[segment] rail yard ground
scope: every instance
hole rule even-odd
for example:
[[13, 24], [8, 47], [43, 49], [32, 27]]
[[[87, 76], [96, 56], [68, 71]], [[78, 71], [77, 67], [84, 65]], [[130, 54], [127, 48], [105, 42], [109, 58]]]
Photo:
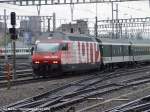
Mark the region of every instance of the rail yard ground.
[[150, 94], [150, 83], [146, 83], [148, 84], [144, 84], [137, 86], [131, 87], [126, 89], [120, 90], [113, 92], [111, 92], [101, 96], [97, 96], [89, 98], [88, 99], [88, 100], [79, 104], [73, 106], [75, 107], [77, 111], [75, 112], [100, 112], [105, 111], [109, 109], [113, 108], [122, 104], [124, 104], [137, 99], [141, 98]]
[[1, 88], [0, 91], [0, 98], [1, 96], [0, 101], [0, 106], [9, 105], [7, 104], [13, 103], [17, 101], [21, 100], [25, 98], [30, 97], [41, 94], [50, 90], [52, 90], [58, 87], [60, 87], [75, 80], [79, 80], [81, 78], [86, 77], [82, 75], [83, 76], [77, 76], [77, 75], [73, 77], [68, 76], [70, 77], [66, 78], [68, 77], [64, 78], [58, 78], [53, 80], [53, 79], [49, 81], [45, 81], [34, 83], [33, 83], [22, 85], [19, 86], [19, 85], [11, 87], [9, 90], [6, 88]]
[[[90, 85], [85, 89], [91, 91], [89, 90], [93, 89], [93, 93], [97, 87], [100, 88], [96, 91], [100, 94], [91, 95], [82, 101], [78, 103], [72, 104], [62, 109], [55, 110], [61, 112], [65, 112], [71, 107], [75, 108], [76, 112], [100, 112], [121, 104], [134, 100], [141, 97], [149, 95], [150, 91], [150, 81], [148, 80], [150, 77], [150, 69], [149, 71], [150, 66], [146, 66], [146, 68], [141, 68], [139, 69], [143, 71], [135, 72], [138, 71], [138, 67], [136, 70], [136, 68], [130, 69], [134, 73], [129, 73], [125, 74], [126, 71], [127, 73], [129, 69], [123, 69], [124, 73], [120, 76], [120, 70], [117, 70], [113, 72], [109, 73], [102, 73], [97, 75], [93, 74], [87, 75], [77, 75], [77, 74], [70, 77], [68, 73], [68, 76], [62, 78], [62, 77], [54, 79], [50, 79], [49, 81], [44, 81], [33, 83], [26, 84], [22, 85], [13, 86], [9, 91], [5, 88], [1, 88], [0, 91], [0, 105], [1, 107], [33, 96], [36, 96], [63, 86], [67, 84], [71, 84], [73, 82], [80, 81], [78, 80], [89, 79], [84, 82], [84, 81], [77, 85]], [[70, 98], [65, 98], [61, 101], [67, 101], [80, 98], [81, 97], [85, 95], [83, 94], [92, 94], [92, 93], [85, 91], [84, 93], [76, 93], [80, 95]], [[110, 84], [114, 84], [115, 82], [115, 87], [114, 85], [106, 87]], [[97, 82], [97, 76], [101, 77]], [[108, 79], [106, 76], [103, 80], [104, 75], [108, 75]], [[64, 94], [68, 94], [63, 92], [62, 97]], [[139, 83], [143, 81], [146, 81], [143, 83]], [[91, 77], [95, 77], [95, 79], [93, 78]], [[75, 88], [71, 88], [72, 90]], [[64, 91], [60, 91], [60, 93], [62, 92]], [[131, 83], [131, 86], [127, 86], [130, 85]], [[113, 77], [110, 76], [112, 75]], [[53, 97], [56, 95], [52, 96]]]

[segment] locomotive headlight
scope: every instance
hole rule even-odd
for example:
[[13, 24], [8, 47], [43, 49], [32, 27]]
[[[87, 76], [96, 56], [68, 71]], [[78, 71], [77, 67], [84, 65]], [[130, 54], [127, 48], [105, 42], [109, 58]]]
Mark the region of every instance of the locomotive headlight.
[[33, 62], [36, 64], [37, 64], [41, 63], [38, 61]]
[[54, 61], [51, 63], [55, 64], [58, 64], [58, 61]]

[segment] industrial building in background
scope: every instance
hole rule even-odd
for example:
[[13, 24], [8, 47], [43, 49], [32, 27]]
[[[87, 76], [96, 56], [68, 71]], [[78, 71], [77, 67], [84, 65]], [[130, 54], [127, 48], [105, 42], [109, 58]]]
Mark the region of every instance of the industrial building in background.
[[81, 20], [77, 20], [76, 23], [62, 24], [58, 29], [57, 27], [57, 31], [69, 33], [85, 34], [89, 34], [88, 24], [87, 21]]
[[40, 17], [32, 17], [32, 16], [28, 19], [30, 20], [24, 20], [20, 21], [20, 27], [21, 31], [25, 32], [29, 32], [34, 36], [40, 35], [39, 34], [41, 31], [41, 22]]

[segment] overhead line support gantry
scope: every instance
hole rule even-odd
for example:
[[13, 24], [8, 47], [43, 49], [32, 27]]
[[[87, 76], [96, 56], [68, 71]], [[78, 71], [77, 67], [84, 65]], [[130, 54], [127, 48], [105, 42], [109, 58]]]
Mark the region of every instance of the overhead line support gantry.
[[[136, 1], [143, 1], [143, 0], [0, 0], [0, 3], [7, 3], [16, 5], [25, 6], [40, 5], [56, 5], [71, 4], [78, 4], [93, 3], [104, 3], [117, 2], [121, 2]], [[149, 0], [145, 0], [144, 1], [148, 1]]]

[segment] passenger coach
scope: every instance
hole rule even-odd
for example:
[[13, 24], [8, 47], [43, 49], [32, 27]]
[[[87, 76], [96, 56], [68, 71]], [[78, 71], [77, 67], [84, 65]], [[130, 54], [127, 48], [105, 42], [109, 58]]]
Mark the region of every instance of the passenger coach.
[[148, 40], [132, 40], [131, 43], [132, 43], [131, 48], [132, 53], [133, 57], [133, 61], [138, 62], [145, 61], [149, 62], [150, 60], [150, 41]]
[[104, 65], [107, 66], [107, 65], [110, 66], [114, 65], [115, 64], [120, 65], [120, 66], [125, 64], [131, 61], [133, 61], [133, 59], [131, 55], [131, 44], [128, 40], [116, 39], [98, 38], [100, 39], [97, 39], [100, 45], [101, 54], [102, 60], [101, 60], [104, 67]]

